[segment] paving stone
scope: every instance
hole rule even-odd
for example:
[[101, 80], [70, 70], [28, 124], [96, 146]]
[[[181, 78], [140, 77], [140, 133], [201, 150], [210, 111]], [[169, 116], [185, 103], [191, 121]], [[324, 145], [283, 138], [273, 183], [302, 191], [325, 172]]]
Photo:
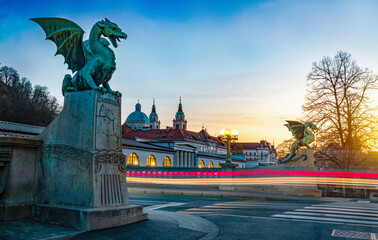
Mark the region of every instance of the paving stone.
[[15, 240], [26, 239], [30, 240], [51, 239], [60, 239], [63, 237], [69, 237], [83, 232], [78, 230], [42, 223], [27, 219], [28, 220], [21, 220], [6, 222], [0, 222], [0, 239]]

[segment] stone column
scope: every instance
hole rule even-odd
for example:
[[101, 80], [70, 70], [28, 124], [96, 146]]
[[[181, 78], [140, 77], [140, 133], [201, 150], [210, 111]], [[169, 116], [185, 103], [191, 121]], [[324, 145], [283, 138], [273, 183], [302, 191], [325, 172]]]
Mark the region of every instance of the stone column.
[[186, 152], [183, 152], [183, 162], [182, 167], [185, 167], [186, 165]]
[[182, 167], [182, 151], [179, 151], [179, 167]]
[[173, 166], [176, 167], [178, 166], [179, 158], [179, 151], [176, 151], [174, 157], [174, 159]]

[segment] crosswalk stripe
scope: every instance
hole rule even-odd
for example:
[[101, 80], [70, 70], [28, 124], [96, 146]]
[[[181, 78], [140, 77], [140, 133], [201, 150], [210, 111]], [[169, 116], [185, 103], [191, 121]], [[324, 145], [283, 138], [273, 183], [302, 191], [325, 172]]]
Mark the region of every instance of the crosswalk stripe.
[[[312, 207], [307, 206], [309, 207], [305, 207], [305, 209], [314, 209], [325, 210], [323, 209], [328, 210], [335, 210], [342, 211], [340, 210], [347, 212], [358, 212], [365, 211], [367, 210], [357, 209], [350, 209], [342, 208], [326, 207], [316, 207], [310, 206]], [[377, 213], [378, 215], [378, 211], [373, 211], [369, 210], [369, 212], [373, 213]]]
[[285, 214], [277, 214], [272, 216], [272, 217], [276, 217], [296, 219], [318, 220], [325, 221], [337, 222], [356, 223], [374, 225], [378, 225], [378, 222], [372, 221], [357, 220], [349, 219], [336, 218], [324, 217], [306, 216], [301, 216]]
[[377, 208], [373, 208], [359, 207], [347, 206], [331, 205], [325, 205], [320, 204], [318, 205], [313, 205], [313, 207], [329, 207], [340, 208], [349, 209], [353, 209], [368, 210], [377, 211]]
[[336, 206], [331, 204], [327, 205], [323, 204], [319, 205], [306, 206], [302, 208], [284, 212], [285, 213], [272, 215], [271, 217], [285, 218], [290, 219], [322, 221], [334, 222], [349, 223], [353, 223], [371, 225], [378, 225], [378, 211], [375, 209], [369, 208], [349, 206]]
[[144, 208], [146, 210], [155, 210], [163, 208], [170, 207], [178, 206], [186, 204], [186, 203], [175, 202], [171, 202], [171, 203], [156, 205], [149, 206]]
[[214, 204], [212, 205], [221, 206], [242, 206], [246, 207], [253, 206], [261, 206], [262, 204], [255, 203], [247, 204], [231, 203], [216, 203], [218, 204]]
[[236, 206], [238, 205], [230, 206], [216, 206], [211, 205], [207, 206], [203, 206], [202, 208], [226, 208], [235, 209], [250, 208], [252, 206], [252, 207], [254, 206], [258, 206], [260, 205], [250, 205], [249, 207], [243, 206]]
[[[301, 212], [286, 212], [283, 214], [290, 214], [297, 215], [295, 214], [302, 215], [311, 215], [318, 216], [335, 217], [340, 217], [340, 215], [336, 214], [325, 214], [319, 213]], [[356, 219], [373, 220], [377, 220], [378, 222], [378, 218], [370, 217], [357, 216], [347, 215], [343, 215], [342, 218], [352, 218]]]
[[378, 217], [378, 215], [377, 214], [373, 214], [361, 212], [343, 212], [332, 210], [319, 210], [301, 209], [296, 209], [293, 211], [298, 212], [310, 212], [327, 213], [336, 213], [341, 215], [339, 216], [342, 216], [346, 214], [349, 215], [356, 215], [367, 216]]
[[191, 208], [189, 209], [184, 210], [187, 211], [232, 211], [229, 209], [213, 209], [209, 208], [211, 209], [203, 208]]

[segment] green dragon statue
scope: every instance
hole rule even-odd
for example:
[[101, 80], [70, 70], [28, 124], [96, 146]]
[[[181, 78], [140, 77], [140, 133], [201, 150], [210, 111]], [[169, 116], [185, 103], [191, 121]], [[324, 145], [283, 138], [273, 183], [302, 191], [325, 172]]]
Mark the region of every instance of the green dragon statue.
[[303, 156], [299, 156], [295, 158], [294, 157], [296, 152], [299, 147], [305, 146], [310, 149], [312, 149], [310, 145], [309, 144], [313, 142], [315, 140], [315, 136], [314, 135], [309, 129], [310, 128], [313, 130], [318, 130], [318, 129], [315, 124], [311, 122], [307, 122], [303, 123], [298, 121], [290, 121], [286, 120], [287, 124], [284, 125], [292, 132], [292, 133], [296, 140], [292, 145], [290, 154], [282, 162], [295, 161], [302, 157]]
[[101, 36], [107, 37], [115, 48], [119, 45], [116, 43], [122, 39], [126, 39], [127, 35], [114, 23], [106, 19], [95, 23], [91, 30], [90, 35], [88, 40], [83, 42], [83, 36], [84, 32], [82, 28], [73, 22], [69, 20], [61, 18], [34, 18], [30, 19], [40, 25], [46, 34], [46, 38], [54, 42], [57, 46], [57, 51], [55, 55], [59, 54], [63, 55], [68, 66], [68, 68], [72, 70], [73, 76], [66, 74], [63, 81], [62, 92], [64, 96], [66, 92], [73, 91], [77, 91], [94, 89], [104, 93], [109, 93], [121, 96], [120, 92], [112, 90], [109, 85], [109, 81], [116, 68], [115, 57], [113, 50], [109, 46], [110, 42]]

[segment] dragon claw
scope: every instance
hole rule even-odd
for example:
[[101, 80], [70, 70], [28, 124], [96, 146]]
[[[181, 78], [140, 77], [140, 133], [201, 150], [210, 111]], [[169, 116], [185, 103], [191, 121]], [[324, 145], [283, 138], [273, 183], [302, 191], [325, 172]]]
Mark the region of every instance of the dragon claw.
[[114, 95], [118, 96], [122, 96], [122, 93], [118, 91], [116, 91], [115, 90]]
[[97, 90], [102, 94], [108, 93], [107, 92], [106, 88], [102, 87], [98, 87], [94, 90]]

